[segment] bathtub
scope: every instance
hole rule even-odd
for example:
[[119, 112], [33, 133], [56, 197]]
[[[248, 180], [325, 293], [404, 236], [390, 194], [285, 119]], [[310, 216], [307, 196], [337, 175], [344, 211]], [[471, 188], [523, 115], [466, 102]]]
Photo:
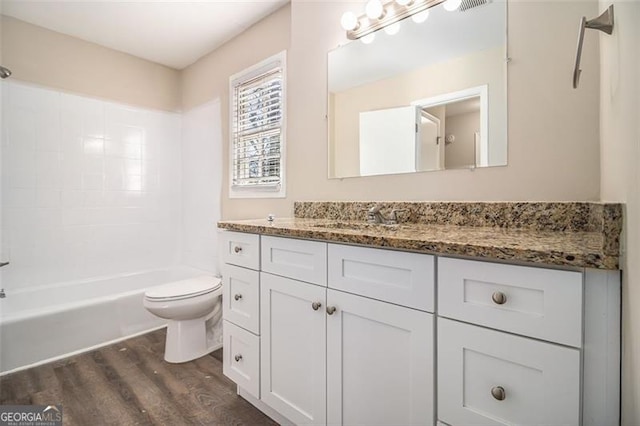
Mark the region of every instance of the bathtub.
[[79, 282], [73, 282], [44, 287], [8, 292], [6, 298], [0, 300], [0, 375], [52, 361], [164, 327], [167, 322], [150, 314], [143, 307], [144, 292], [151, 287], [173, 281], [181, 280], [208, 273], [197, 269], [182, 266], [161, 270], [156, 270]]

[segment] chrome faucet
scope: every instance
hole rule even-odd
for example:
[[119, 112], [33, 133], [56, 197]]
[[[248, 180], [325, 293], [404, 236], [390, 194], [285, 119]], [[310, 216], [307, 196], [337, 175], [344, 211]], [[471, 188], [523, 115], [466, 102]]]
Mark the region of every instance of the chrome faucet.
[[376, 204], [367, 210], [367, 219], [368, 223], [374, 224], [378, 224], [393, 225], [398, 223], [399, 219], [397, 213], [406, 211], [406, 209], [392, 209], [389, 218], [385, 218], [381, 211], [382, 207], [380, 204]]
[[384, 216], [381, 212], [381, 210], [382, 206], [380, 204], [376, 204], [367, 210], [367, 221], [370, 223], [378, 224], [382, 224], [386, 223], [386, 220]]

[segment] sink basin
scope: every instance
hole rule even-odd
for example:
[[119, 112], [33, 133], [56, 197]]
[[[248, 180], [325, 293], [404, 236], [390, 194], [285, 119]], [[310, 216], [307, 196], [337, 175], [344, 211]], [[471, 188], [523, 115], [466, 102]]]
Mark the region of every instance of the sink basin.
[[396, 224], [391, 225], [383, 224], [362, 223], [344, 222], [328, 222], [330, 223], [317, 224], [311, 225], [315, 228], [335, 229], [346, 230], [352, 230], [357, 231], [361, 230], [366, 231], [374, 231], [378, 232], [383, 231], [393, 231], [397, 230], [399, 226]]

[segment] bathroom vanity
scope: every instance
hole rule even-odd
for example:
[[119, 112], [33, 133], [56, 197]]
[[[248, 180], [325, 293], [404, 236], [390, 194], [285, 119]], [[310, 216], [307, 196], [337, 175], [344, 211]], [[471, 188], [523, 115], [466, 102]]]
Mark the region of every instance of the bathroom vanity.
[[392, 226], [368, 224], [361, 219], [363, 205], [339, 202], [328, 208], [320, 203], [296, 203], [296, 219], [221, 222], [224, 290], [224, 373], [238, 384], [239, 394], [279, 422], [299, 424], [414, 424], [427, 425], [512, 424], [619, 425], [620, 325], [620, 272], [617, 268], [621, 211], [620, 205], [587, 204], [475, 204], [474, 215], [468, 217], [469, 204], [406, 203], [402, 206], [411, 222]]

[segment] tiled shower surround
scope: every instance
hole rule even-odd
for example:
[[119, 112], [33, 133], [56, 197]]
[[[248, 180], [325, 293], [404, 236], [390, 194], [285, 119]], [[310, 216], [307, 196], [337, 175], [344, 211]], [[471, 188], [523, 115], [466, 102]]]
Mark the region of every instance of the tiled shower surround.
[[165, 267], [179, 262], [182, 226], [181, 157], [182, 119], [180, 114], [141, 109], [12, 82], [3, 84], [2, 187], [2, 205], [3, 259], [10, 259], [12, 265], [3, 271], [3, 286], [9, 291], [59, 282]]

